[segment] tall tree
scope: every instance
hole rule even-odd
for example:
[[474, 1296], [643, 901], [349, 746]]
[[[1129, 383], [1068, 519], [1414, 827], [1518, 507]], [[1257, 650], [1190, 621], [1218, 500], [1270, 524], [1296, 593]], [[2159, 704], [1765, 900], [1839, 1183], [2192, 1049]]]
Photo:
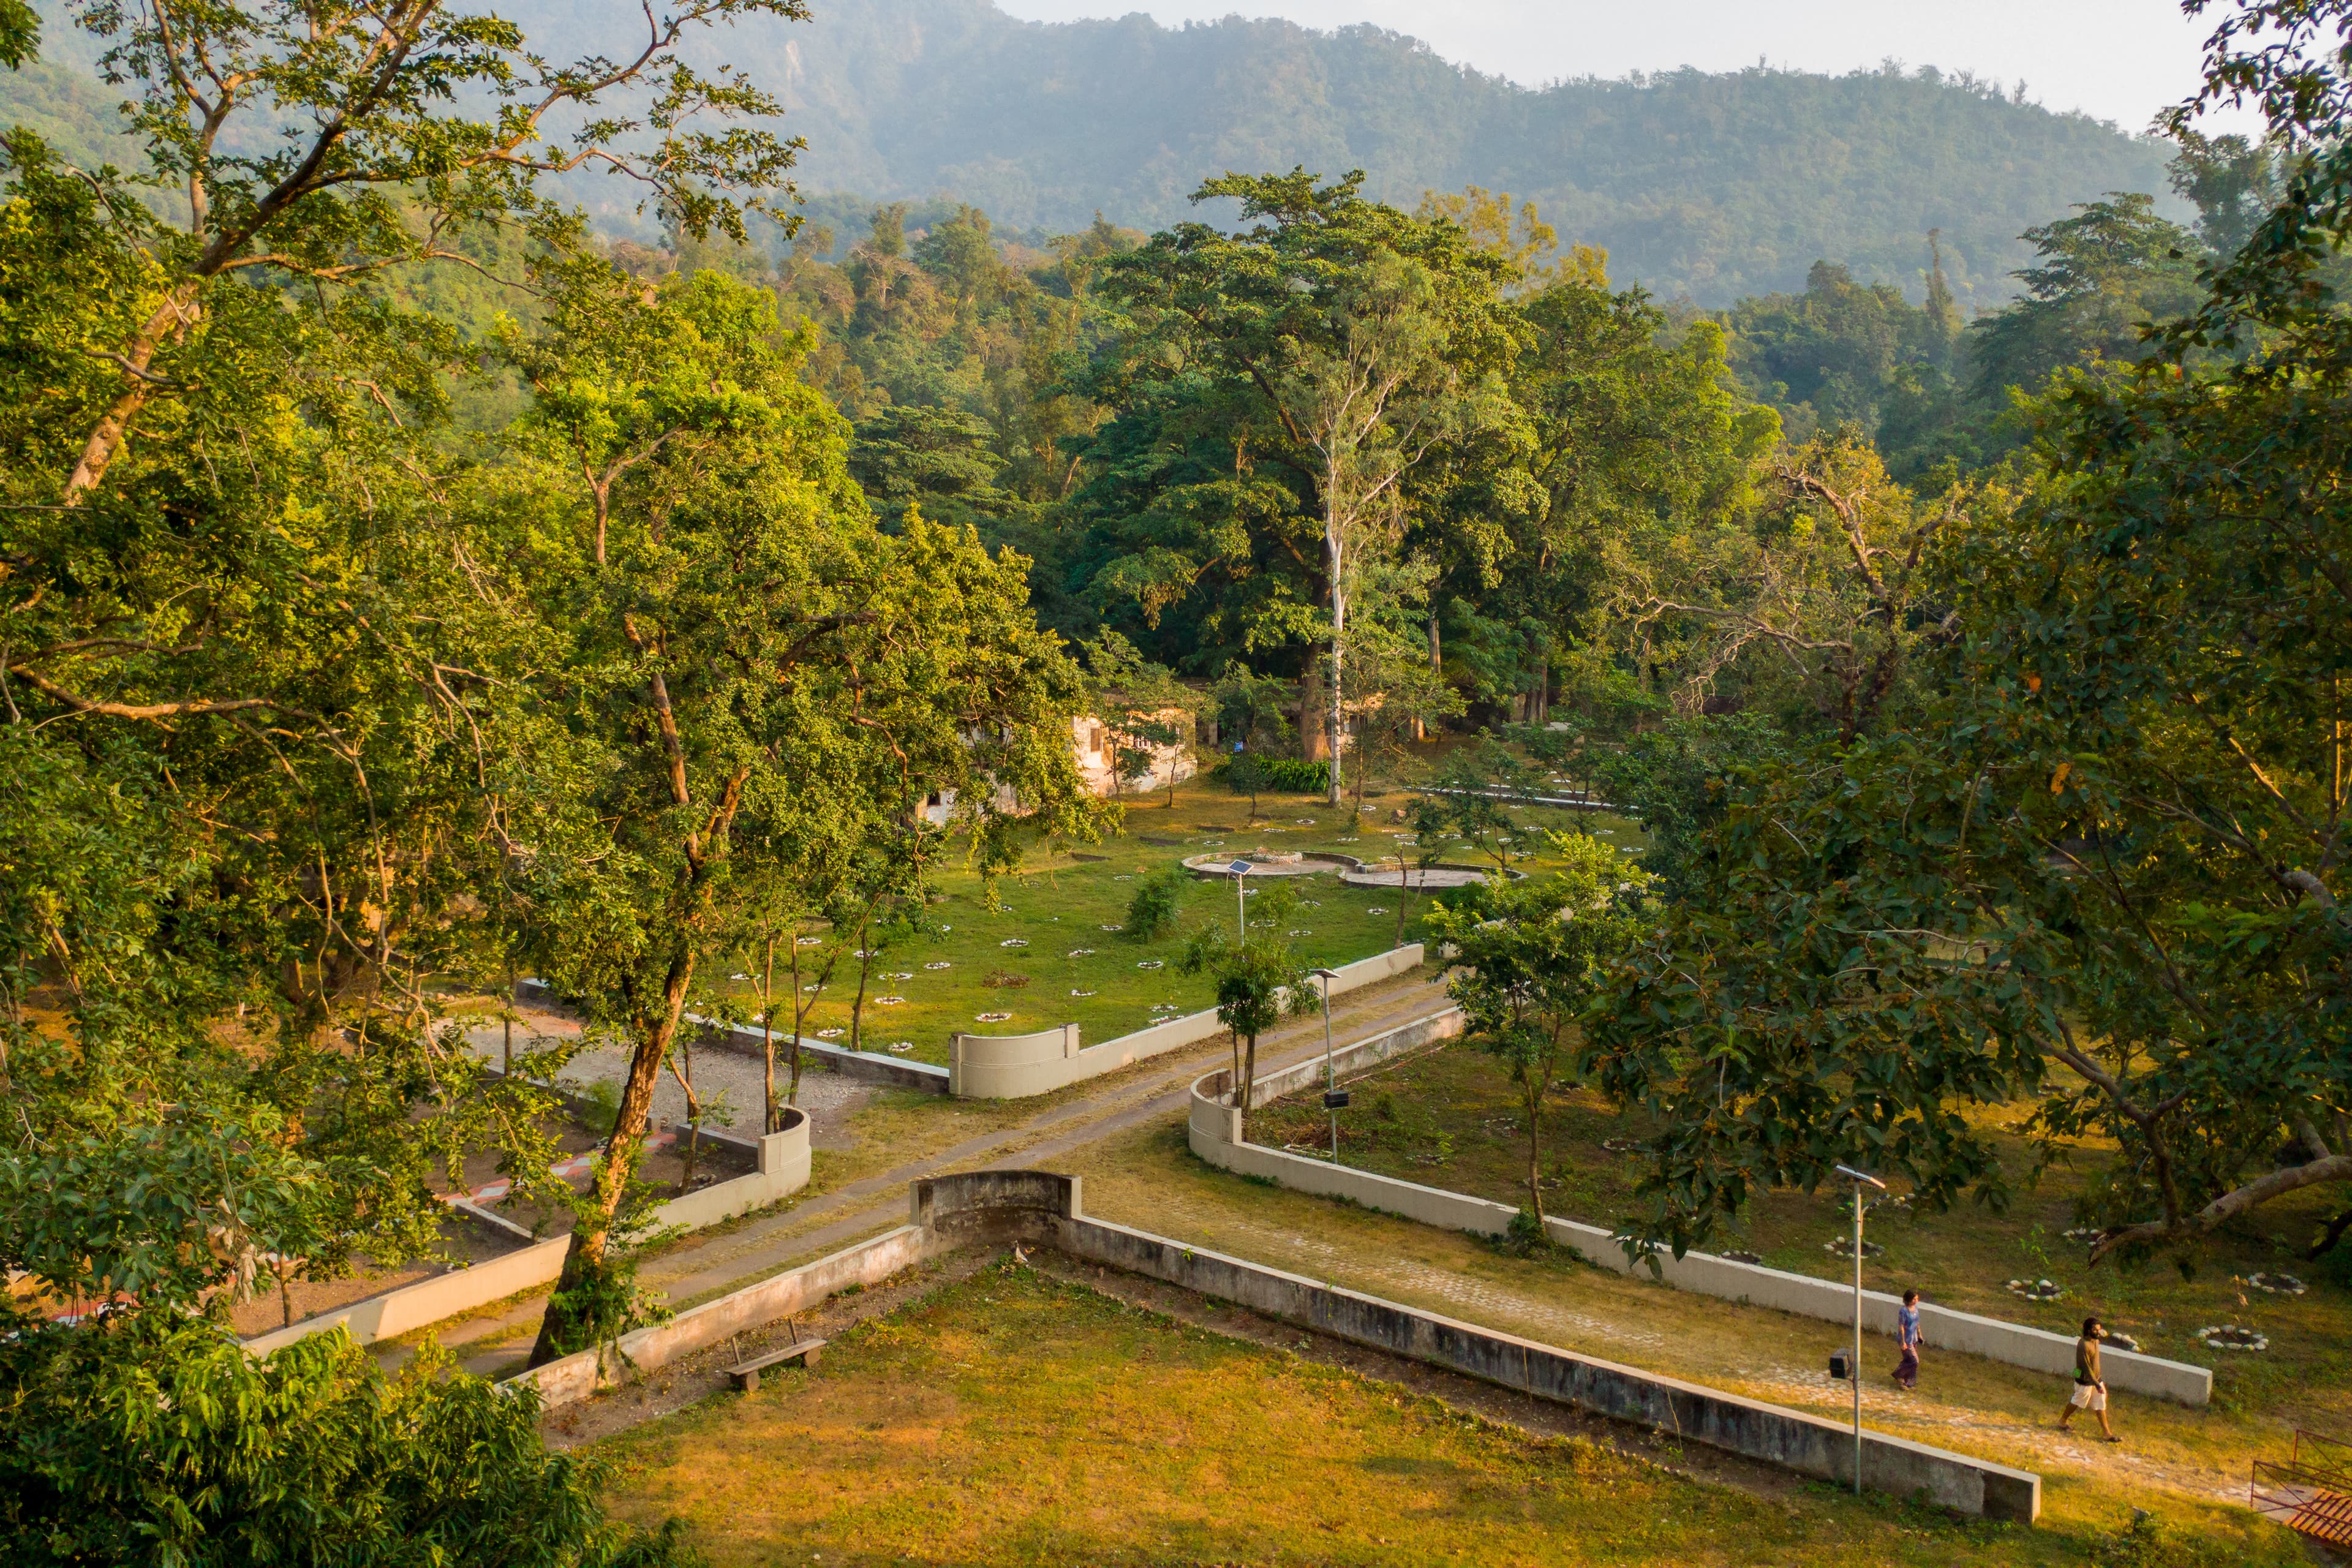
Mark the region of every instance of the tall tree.
[[[1387, 538], [1399, 521], [1404, 476], [1439, 447], [1496, 422], [1507, 405], [1500, 378], [1517, 347], [1512, 320], [1498, 292], [1510, 263], [1479, 249], [1450, 221], [1417, 219], [1360, 195], [1360, 173], [1327, 186], [1300, 169], [1286, 175], [1228, 175], [1203, 184], [1194, 199], [1236, 198], [1247, 226], [1234, 234], [1200, 222], [1181, 225], [1106, 263], [1097, 292], [1127, 322], [1088, 375], [1090, 395], [1121, 410], [1094, 447], [1104, 472], [1078, 504], [1099, 522], [1105, 548], [1089, 589], [1107, 607], [1126, 599], [1152, 622], [1181, 605], [1208, 635], [1192, 639], [1202, 667], [1287, 643], [1319, 643], [1343, 658], [1349, 574], [1364, 544]], [[1329, 720], [1344, 701], [1344, 674], [1323, 699]]]
[[1996, 1146], [1970, 1107], [2039, 1097], [2031, 1126], [2053, 1153], [2095, 1136], [2116, 1149], [2086, 1208], [2102, 1231], [2093, 1256], [2164, 1247], [2188, 1261], [2212, 1230], [2298, 1192], [2336, 1193], [2315, 1247], [2352, 1227], [2352, 923], [2344, 903], [2352, 588], [2339, 564], [2352, 550], [2341, 437], [2352, 374], [2352, 329], [2320, 273], [2352, 234], [2351, 7], [2299, 4], [2242, 5], [2214, 34], [2206, 98], [2242, 93], [2263, 105], [2292, 172], [2280, 201], [2207, 282], [2192, 313], [2139, 335], [2130, 375], [2077, 378], [2040, 407], [2047, 468], [2016, 516], [1956, 530], [1942, 564], [1958, 616], [1934, 708], [1909, 729], [1768, 770], [1718, 831], [1696, 890], [1594, 1017], [1595, 1064], [1608, 1088], [1660, 1116], [1643, 1234], [1686, 1247], [1766, 1184], [1812, 1184], [1857, 1155], [1909, 1177], [1930, 1205], [2008, 1193]]
[[971, 534], [936, 529], [910, 507], [898, 536], [882, 534], [846, 471], [844, 425], [796, 374], [810, 337], [780, 327], [771, 296], [711, 272], [646, 287], [591, 258], [555, 274], [546, 329], [506, 346], [535, 395], [519, 474], [479, 503], [533, 516], [528, 575], [542, 618], [571, 636], [562, 668], [579, 673], [551, 697], [567, 733], [576, 781], [532, 825], [541, 973], [633, 1048], [616, 1121], [533, 1354], [542, 1362], [612, 1332], [630, 1297], [610, 1242], [647, 1127], [651, 1097], [698, 964], [740, 931], [744, 910], [774, 903], [774, 884], [818, 864], [843, 865], [903, 831], [928, 793], [957, 791], [981, 861], [992, 868], [1011, 853], [1015, 825], [1000, 786], [1049, 830], [1086, 832], [1066, 727], [1079, 700], [1076, 671], [1030, 618], [1018, 558], [989, 559]]

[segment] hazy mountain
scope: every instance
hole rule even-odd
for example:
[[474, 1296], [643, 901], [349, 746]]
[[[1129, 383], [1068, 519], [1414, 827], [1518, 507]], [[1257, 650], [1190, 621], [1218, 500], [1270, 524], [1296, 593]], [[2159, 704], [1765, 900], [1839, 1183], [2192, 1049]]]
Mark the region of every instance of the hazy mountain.
[[[1147, 229], [1189, 215], [1189, 191], [1223, 169], [1368, 170], [1373, 193], [1409, 205], [1425, 190], [1475, 183], [1534, 196], [1565, 237], [1607, 247], [1614, 277], [1716, 306], [1763, 290], [1801, 289], [1811, 262], [1824, 257], [1917, 293], [1928, 228], [1940, 228], [1946, 266], [1963, 307], [1994, 304], [2012, 291], [2007, 274], [2028, 255], [2015, 236], [2108, 190], [2164, 191], [2165, 144], [2080, 116], [2055, 114], [1963, 78], [1892, 70], [1832, 77], [1765, 69], [1523, 88], [1449, 64], [1416, 40], [1367, 26], [1321, 34], [1284, 22], [1235, 19], [1169, 29], [1142, 16], [1065, 24], [1022, 23], [983, 0], [819, 0], [814, 24], [756, 21], [712, 37], [704, 61], [739, 65], [787, 101], [786, 129], [807, 139], [802, 188], [884, 199], [943, 196], [971, 202], [1014, 228], [1077, 229], [1097, 213]], [[78, 149], [104, 140], [91, 115], [121, 96], [115, 89], [74, 90], [66, 67], [0, 80], [0, 114], [69, 129]], [[627, 8], [598, 11], [567, 0], [501, 5], [550, 52], [621, 47]], [[585, 182], [573, 191], [616, 227], [630, 223], [615, 183]], [[51, 20], [49, 60], [88, 56]]]
[[1013, 225], [1076, 228], [1098, 210], [1145, 228], [1183, 216], [1197, 181], [1225, 169], [1368, 170], [1375, 193], [1409, 205], [1425, 190], [1476, 183], [1535, 196], [1565, 237], [1608, 247], [1616, 276], [1716, 305], [1753, 291], [1801, 288], [1809, 265], [1823, 257], [1914, 289], [1926, 260], [1926, 230], [1942, 229], [1947, 265], [1963, 305], [2006, 297], [2022, 229], [2115, 188], [2163, 193], [2165, 145], [2080, 116], [2055, 114], [1965, 79], [1891, 70], [1834, 78], [1760, 68], [1721, 76], [1686, 70], [1635, 81], [1573, 81], [1533, 91], [1449, 64], [1417, 41], [1367, 26], [1321, 34], [1284, 22], [1234, 19], [1170, 30], [1139, 15], [1097, 22], [1024, 24], [983, 0], [820, 0], [814, 25], [740, 30], [724, 53], [788, 96], [792, 129], [809, 139], [805, 187], [888, 196], [956, 195]]

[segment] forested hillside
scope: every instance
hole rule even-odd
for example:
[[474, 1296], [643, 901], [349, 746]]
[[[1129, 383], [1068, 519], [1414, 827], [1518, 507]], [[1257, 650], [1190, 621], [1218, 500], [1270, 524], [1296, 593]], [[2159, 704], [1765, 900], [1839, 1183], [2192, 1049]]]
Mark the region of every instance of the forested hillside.
[[1228, 170], [1368, 171], [1367, 195], [1410, 206], [1425, 191], [1477, 184], [1536, 197], [1567, 238], [1608, 248], [1615, 277], [1714, 306], [1764, 289], [1797, 288], [1820, 257], [1918, 291], [1927, 229], [1942, 228], [1947, 271], [1963, 310], [2005, 299], [2026, 253], [2016, 236], [2109, 190], [2162, 190], [2162, 148], [2085, 119], [2053, 114], [1967, 80], [1886, 71], [1834, 78], [1759, 68], [1725, 76], [1681, 71], [1638, 82], [1577, 81], [1534, 92], [1456, 68], [1412, 39], [1365, 26], [1321, 35], [1284, 22], [1238, 19], [1170, 30], [1139, 16], [1059, 25], [1017, 23], [985, 0], [877, 0], [856, 6], [822, 6], [809, 27], [744, 30], [722, 53], [786, 93], [791, 128], [809, 139], [805, 185], [891, 198], [947, 195], [984, 207], [1003, 223], [1071, 232], [1100, 210], [1116, 221], [1148, 228], [1190, 216], [1186, 198], [1200, 181]]
[[[1150, 229], [1191, 215], [1187, 196], [1202, 180], [1231, 170], [1368, 171], [1367, 195], [1410, 206], [1426, 191], [1475, 184], [1534, 196], [1567, 238], [1608, 249], [1614, 277], [1717, 308], [1749, 293], [1801, 288], [1811, 263], [1823, 257], [1919, 296], [1927, 229], [1941, 229], [1949, 286], [1964, 313], [2008, 299], [2028, 251], [2017, 236], [2110, 190], [2162, 191], [2163, 146], [2078, 116], [2057, 115], [1968, 79], [1891, 70], [1831, 77], [1759, 68], [1720, 76], [1684, 70], [1640, 81], [1576, 81], [1532, 91], [1454, 67], [1414, 40], [1368, 26], [1320, 34], [1285, 22], [1239, 19], [1169, 30], [1142, 16], [1055, 25], [1016, 22], [986, 0], [876, 0], [819, 6], [809, 25], [751, 17], [694, 46], [703, 63], [740, 67], [785, 102], [784, 131], [807, 139], [800, 176], [806, 192], [966, 201], [1018, 228], [1075, 233], [1099, 210], [1115, 222]], [[534, 35], [621, 54], [624, 36], [601, 37], [561, 0], [529, 0], [509, 11]], [[636, 195], [600, 177], [566, 184], [608, 224], [626, 226]], [[11, 99], [37, 87], [31, 77], [0, 83]]]

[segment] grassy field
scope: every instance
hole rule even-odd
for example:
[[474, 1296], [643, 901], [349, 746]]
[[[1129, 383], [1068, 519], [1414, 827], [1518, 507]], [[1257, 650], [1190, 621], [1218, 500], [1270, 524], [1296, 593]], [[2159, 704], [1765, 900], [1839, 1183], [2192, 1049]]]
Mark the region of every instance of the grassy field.
[[1966, 1523], [1877, 1499], [1859, 1504], [1824, 1487], [1780, 1487], [1769, 1496], [1694, 1480], [1584, 1440], [1532, 1436], [1351, 1373], [1206, 1331], [1023, 1268], [994, 1268], [840, 1337], [818, 1370], [777, 1375], [753, 1396], [723, 1395], [598, 1447], [616, 1472], [608, 1494], [617, 1512], [639, 1521], [680, 1515], [713, 1563], [1362, 1564], [2073, 1563], [2104, 1560], [2092, 1533]]
[[[1869, 1213], [1865, 1238], [1885, 1250], [1864, 1260], [1865, 1285], [1888, 1291], [1914, 1286], [1940, 1304], [2068, 1333], [2092, 1310], [2154, 1353], [2214, 1368], [2219, 1407], [2287, 1413], [2337, 1431], [2352, 1421], [2352, 1388], [2341, 1350], [2352, 1330], [2352, 1290], [2293, 1256], [2289, 1239], [2305, 1237], [2325, 1205], [2325, 1194], [2264, 1209], [2257, 1225], [2221, 1237], [2189, 1279], [2169, 1262], [2089, 1267], [2085, 1246], [2067, 1240], [2076, 1193], [2107, 1156], [2093, 1146], [2025, 1186], [2033, 1154], [2024, 1139], [2004, 1130], [1999, 1135], [2018, 1196], [2005, 1214], [1971, 1206], [1938, 1216], [1885, 1205]], [[1352, 1166], [1505, 1202], [1525, 1203], [1526, 1142], [1515, 1089], [1496, 1059], [1459, 1042], [1359, 1080], [1355, 1105], [1341, 1117], [1341, 1161]], [[1634, 1210], [1633, 1187], [1646, 1169], [1641, 1155], [1610, 1151], [1604, 1142], [1642, 1137], [1647, 1124], [1617, 1115], [1595, 1094], [1557, 1095], [1546, 1113], [1547, 1212], [1608, 1225]], [[1763, 1194], [1714, 1247], [1748, 1249], [1773, 1267], [1841, 1280], [1853, 1278], [1851, 1259], [1826, 1252], [1823, 1244], [1851, 1230], [1841, 1193], [1782, 1191]], [[1266, 1108], [1252, 1135], [1258, 1142], [1324, 1145], [1329, 1125], [1318, 1103], [1306, 1099]], [[2270, 1342], [2263, 1353], [2210, 1351], [2194, 1337], [2199, 1327], [2233, 1322], [2255, 1326]], [[2303, 1296], [2269, 1295], [2245, 1281], [2263, 1269], [2294, 1273], [2307, 1285]], [[2009, 1291], [2011, 1279], [2050, 1279], [2064, 1292], [2056, 1301], [2031, 1301]], [[1990, 1107], [1981, 1120], [1998, 1130], [2021, 1122], [2028, 1107]]]
[[[1721, 1300], [1583, 1264], [1562, 1252], [1520, 1258], [1485, 1239], [1255, 1183], [1210, 1166], [1190, 1154], [1181, 1121], [1171, 1120], [1103, 1140], [1057, 1165], [1083, 1177], [1088, 1214], [1381, 1297], [1841, 1421], [1850, 1410], [1850, 1389], [1826, 1376], [1825, 1358], [1850, 1338], [1848, 1327]], [[1968, 1356], [1929, 1352], [1917, 1390], [1897, 1390], [1886, 1377], [1895, 1357], [1888, 1340], [1865, 1344], [1864, 1420], [1875, 1430], [2038, 1471], [2044, 1479], [2044, 1522], [2034, 1535], [2093, 1541], [2126, 1527], [2135, 1508], [2153, 1510], [2168, 1528], [2207, 1551], [2112, 1558], [2116, 1564], [2283, 1563], [2303, 1561], [2290, 1536], [2245, 1510], [2249, 1459], [2284, 1457], [2297, 1420], [2340, 1430], [2341, 1394], [2303, 1390], [2200, 1410], [2134, 1396], [2118, 1396], [2115, 1419], [2123, 1445], [2099, 1443], [2095, 1426], [2061, 1433], [2054, 1423], [2069, 1388], [2064, 1378]], [[1839, 1564], [1885, 1560], [1861, 1553], [1823, 1559]]]
[[[875, 946], [860, 1035], [865, 1048], [944, 1065], [953, 1032], [1016, 1034], [1076, 1023], [1089, 1046], [1213, 1004], [1212, 980], [1181, 973], [1177, 963], [1190, 932], [1213, 921], [1234, 923], [1234, 891], [1229, 879], [1189, 882], [1175, 931], [1147, 942], [1120, 931], [1139, 879], [1186, 858], [1213, 852], [1328, 850], [1374, 862], [1393, 854], [1402, 828], [1389, 818], [1402, 795], [1370, 800], [1360, 826], [1349, 832], [1349, 812], [1310, 796], [1260, 795], [1258, 821], [1249, 822], [1250, 801], [1216, 786], [1187, 787], [1170, 810], [1166, 793], [1129, 804], [1123, 831], [1099, 844], [1052, 847], [999, 882], [992, 909], [977, 877], [957, 869], [942, 874], [923, 931]], [[1399, 940], [1395, 889], [1349, 888], [1327, 874], [1294, 879], [1304, 904], [1285, 929], [1306, 963], [1334, 966], [1384, 952]], [[831, 979], [817, 994], [804, 1028], [810, 1036], [848, 1044], [858, 983], [857, 932], [846, 931], [802, 951], [804, 987], [828, 951], [840, 950]], [[753, 1007], [757, 988], [731, 969], [716, 988]], [[1402, 940], [1417, 940], [1424, 898], [1411, 898]], [[1603, 816], [1591, 824], [1638, 847], [1632, 826]], [[1559, 826], [1569, 814], [1540, 809], [1528, 814], [1529, 826]], [[776, 984], [780, 996], [790, 984], [780, 960]]]

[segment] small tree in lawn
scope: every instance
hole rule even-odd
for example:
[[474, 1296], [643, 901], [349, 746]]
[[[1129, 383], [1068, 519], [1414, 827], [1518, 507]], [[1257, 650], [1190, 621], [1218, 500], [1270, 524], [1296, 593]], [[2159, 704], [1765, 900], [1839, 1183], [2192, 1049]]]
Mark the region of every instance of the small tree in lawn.
[[1541, 1119], [1546, 1095], [1570, 1064], [1578, 1041], [1577, 1020], [1598, 988], [1604, 965], [1628, 951], [1645, 926], [1636, 900], [1643, 874], [1622, 868], [1612, 849], [1588, 835], [1553, 834], [1550, 840], [1566, 863], [1552, 876], [1479, 889], [1476, 896], [1432, 910], [1428, 921], [1448, 947], [1449, 993], [1465, 1010], [1470, 1039], [1505, 1064], [1518, 1092], [1528, 1141], [1527, 1184], [1529, 1207], [1541, 1234]]
[[1483, 735], [1477, 745], [1456, 752], [1422, 790], [1412, 810], [1416, 834], [1426, 846], [1435, 835], [1449, 834], [1465, 841], [1506, 874], [1514, 859], [1527, 858], [1518, 847], [1526, 836], [1509, 816], [1509, 799], [1533, 795], [1540, 781], [1539, 775], [1489, 736]]
[[1228, 662], [1208, 692], [1223, 738], [1245, 750], [1256, 750], [1262, 738], [1268, 746], [1277, 746], [1290, 738], [1295, 730], [1289, 715], [1297, 702], [1297, 693], [1290, 684], [1276, 678], [1257, 674], [1237, 660]]
[[1234, 939], [1217, 922], [1194, 932], [1180, 965], [1184, 973], [1211, 973], [1216, 981], [1217, 1015], [1231, 1033], [1234, 1048], [1234, 1104], [1242, 1112], [1245, 1137], [1259, 1037], [1287, 1016], [1314, 1013], [1321, 997], [1307, 966], [1275, 931], [1281, 930], [1297, 908], [1297, 895], [1288, 887], [1270, 885], [1258, 898], [1257, 919], [1246, 939]]
[[1256, 752], [1245, 750], [1235, 752], [1227, 766], [1226, 780], [1229, 789], [1248, 795], [1250, 801], [1249, 822], [1255, 822], [1259, 815], [1258, 796], [1261, 791], [1271, 786], [1273, 780], [1265, 760]]

